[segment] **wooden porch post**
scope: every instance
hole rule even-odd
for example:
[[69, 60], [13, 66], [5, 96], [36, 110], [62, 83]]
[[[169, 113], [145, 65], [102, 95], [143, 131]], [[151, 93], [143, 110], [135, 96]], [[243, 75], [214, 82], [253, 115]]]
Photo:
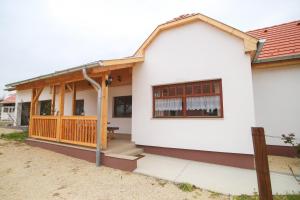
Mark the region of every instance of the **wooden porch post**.
[[61, 118], [64, 114], [64, 105], [65, 89], [65, 83], [61, 83], [60, 86], [60, 90], [59, 107], [59, 112], [58, 116], [57, 125], [56, 137], [57, 141], [59, 141], [61, 137], [61, 129], [62, 131], [61, 127], [62, 123], [61, 122], [62, 119]]
[[72, 115], [75, 115], [76, 113], [76, 83], [73, 83], [72, 86]]
[[102, 149], [106, 149], [107, 147], [107, 123], [108, 101], [108, 88], [106, 85], [105, 80], [109, 79], [108, 78], [108, 74], [107, 73], [102, 76], [102, 85], [101, 83], [102, 90], [101, 109], [102, 113], [101, 111], [102, 118], [101, 116], [101, 124], [102, 140]]
[[34, 87], [32, 90], [31, 102], [30, 107], [30, 114], [29, 129], [29, 136], [30, 136], [32, 135], [33, 121], [32, 117], [35, 113], [34, 99], [36, 94], [36, 90]]
[[32, 134], [33, 128], [34, 124], [33, 126], [33, 121], [32, 116], [35, 115], [36, 115], [38, 99], [43, 89], [44, 88], [33, 88], [32, 91], [31, 103], [30, 108], [30, 117], [29, 132], [29, 136], [33, 135]]
[[57, 86], [53, 85], [52, 89], [52, 93], [51, 108], [51, 115], [55, 115], [55, 105], [56, 91], [56, 87]]

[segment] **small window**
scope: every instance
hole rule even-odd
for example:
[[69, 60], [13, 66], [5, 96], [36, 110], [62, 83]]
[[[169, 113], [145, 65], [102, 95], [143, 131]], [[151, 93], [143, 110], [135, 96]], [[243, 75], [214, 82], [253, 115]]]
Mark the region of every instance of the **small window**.
[[[132, 115], [132, 96], [121, 96], [119, 97], [114, 97], [114, 111], [113, 116], [116, 117], [126, 117], [130, 118]], [[157, 92], [155, 95], [157, 95], [159, 96]]]
[[76, 100], [76, 103], [75, 101], [76, 106], [75, 115], [84, 115], [84, 100]]
[[8, 107], [4, 107], [3, 111], [4, 113], [8, 113], [9, 108]]
[[40, 115], [51, 115], [51, 100], [43, 100], [45, 101], [40, 101]]

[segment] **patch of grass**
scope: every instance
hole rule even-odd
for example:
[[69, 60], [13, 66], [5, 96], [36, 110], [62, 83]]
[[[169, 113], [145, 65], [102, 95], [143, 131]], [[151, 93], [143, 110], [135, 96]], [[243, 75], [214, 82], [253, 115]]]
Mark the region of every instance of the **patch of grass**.
[[178, 185], [179, 189], [185, 192], [192, 192], [195, 188], [195, 186], [191, 184], [187, 183], [181, 183], [179, 184]]
[[15, 133], [6, 134], [2, 134], [0, 137], [2, 139], [17, 141], [23, 142], [28, 136], [28, 132], [13, 132]]
[[[299, 200], [300, 198], [300, 194], [292, 194], [290, 195], [273, 195], [273, 199], [276, 200]], [[259, 200], [259, 197], [256, 195], [252, 196], [248, 195], [241, 195], [239, 196], [235, 196], [234, 195], [233, 200]]]
[[210, 196], [210, 197], [215, 198], [220, 196], [223, 194], [216, 192], [212, 191], [208, 191], [211, 193]]

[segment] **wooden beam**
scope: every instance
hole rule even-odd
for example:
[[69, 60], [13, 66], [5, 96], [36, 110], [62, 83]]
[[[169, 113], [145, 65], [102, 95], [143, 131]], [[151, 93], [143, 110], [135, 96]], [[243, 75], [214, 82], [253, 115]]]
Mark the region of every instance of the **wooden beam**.
[[267, 153], [267, 149], [265, 139], [264, 129], [261, 127], [252, 127], [252, 131], [253, 143], [254, 148], [255, 162], [257, 177], [258, 184], [259, 196], [261, 200], [271, 200], [273, 199], [272, 194], [271, 184], [269, 167]]
[[34, 99], [36, 95], [36, 89], [32, 89], [31, 103], [30, 106], [30, 114], [29, 129], [29, 134], [30, 138], [32, 136], [33, 126], [33, 119], [32, 115], [33, 116], [35, 112]]
[[98, 67], [91, 69], [91, 74], [94, 74], [106, 72], [116, 70], [128, 68], [132, 68], [134, 66], [131, 64], [127, 64], [125, 65], [116, 65], [112, 66]]
[[37, 110], [38, 105], [38, 101], [39, 97], [43, 90], [43, 88], [37, 88], [35, 94], [35, 98], [34, 96], [33, 102], [30, 103], [33, 103], [34, 110], [33, 115], [34, 115], [38, 114], [36, 113], [38, 109]]
[[61, 83], [60, 88], [60, 93], [59, 108], [59, 115], [62, 116], [64, 115], [64, 105], [65, 89], [65, 83]]
[[108, 105], [108, 88], [105, 83], [105, 79], [106, 81], [108, 79], [108, 75], [107, 73], [102, 76], [102, 81], [101, 85], [102, 89], [101, 108], [101, 116], [102, 114], [101, 121], [101, 126], [102, 140], [101, 138], [102, 144], [102, 149], [106, 149], [107, 147], [107, 123]]
[[61, 140], [62, 126], [62, 117], [64, 114], [64, 106], [65, 90], [65, 84], [64, 82], [60, 84], [60, 88], [59, 105], [59, 110], [57, 122], [56, 131], [56, 140], [59, 141]]
[[52, 92], [51, 107], [51, 115], [55, 115], [55, 105], [56, 91], [56, 87], [54, 84], [52, 87]]
[[72, 87], [72, 115], [75, 115], [76, 113], [76, 84], [77, 83], [73, 82]]

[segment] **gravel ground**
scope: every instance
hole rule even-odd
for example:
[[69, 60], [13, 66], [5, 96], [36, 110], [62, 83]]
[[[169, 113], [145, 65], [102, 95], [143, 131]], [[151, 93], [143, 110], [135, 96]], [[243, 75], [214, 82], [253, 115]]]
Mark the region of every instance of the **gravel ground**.
[[293, 175], [289, 167], [291, 167], [295, 175], [300, 175], [300, 159], [298, 158], [293, 158], [278, 156], [268, 156], [269, 165], [270, 171], [282, 173], [287, 174]]
[[199, 189], [196, 189], [192, 192], [182, 192], [174, 183], [138, 174], [131, 173], [104, 167], [97, 168], [94, 164], [38, 148], [29, 146], [23, 143], [5, 141], [0, 139], [0, 196], [2, 200], [11, 199], [28, 199], [32, 200], [39, 199], [75, 199], [122, 200], [147, 199], [151, 200], [160, 199], [160, 200], [169, 199], [175, 200], [180, 199], [212, 199], [216, 200], [227, 199], [230, 197]]

